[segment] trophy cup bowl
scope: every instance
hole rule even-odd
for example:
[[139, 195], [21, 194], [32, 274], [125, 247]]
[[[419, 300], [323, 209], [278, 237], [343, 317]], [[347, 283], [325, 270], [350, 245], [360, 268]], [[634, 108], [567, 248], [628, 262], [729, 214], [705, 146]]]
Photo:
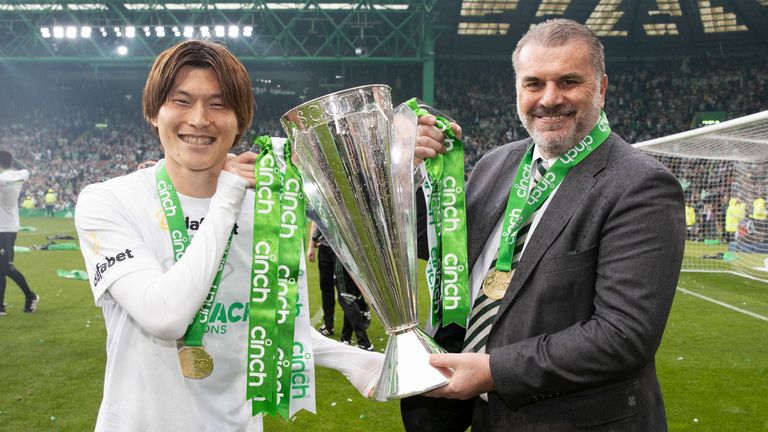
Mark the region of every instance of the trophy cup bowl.
[[446, 385], [449, 381], [442, 372], [428, 364], [428, 354], [446, 352], [418, 327], [416, 291], [416, 259], [415, 200], [413, 178], [413, 157], [416, 138], [416, 115], [403, 105], [393, 109], [389, 87], [385, 85], [369, 85], [336, 92], [304, 103], [287, 112], [281, 119], [281, 123], [293, 143], [293, 155], [303, 179], [306, 201], [321, 231], [383, 324], [389, 337], [385, 353], [385, 363], [374, 394], [376, 400], [396, 399], [422, 393]]

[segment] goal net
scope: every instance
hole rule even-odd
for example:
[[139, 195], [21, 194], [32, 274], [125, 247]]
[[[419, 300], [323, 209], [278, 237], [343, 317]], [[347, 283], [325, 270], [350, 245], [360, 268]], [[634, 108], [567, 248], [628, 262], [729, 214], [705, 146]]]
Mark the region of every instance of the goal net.
[[634, 144], [636, 148], [660, 160], [679, 180], [685, 193], [687, 236], [683, 271], [729, 272], [768, 282], [768, 221], [766, 217], [766, 200], [768, 196], [768, 110], [759, 113], [661, 138]]

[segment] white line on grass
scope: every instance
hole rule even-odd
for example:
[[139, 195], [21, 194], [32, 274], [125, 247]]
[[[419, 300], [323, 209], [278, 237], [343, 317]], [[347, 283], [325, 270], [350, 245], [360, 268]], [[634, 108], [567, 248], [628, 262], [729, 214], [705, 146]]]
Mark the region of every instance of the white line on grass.
[[323, 314], [323, 312], [322, 308], [319, 308], [312, 316], [310, 319], [310, 325], [314, 325], [314, 323], [320, 322], [322, 318]]
[[677, 289], [685, 293], [702, 299], [726, 308], [761, 320], [768, 322], [768, 317], [760, 315], [756, 313], [739, 308], [731, 305], [700, 294], [694, 292], [681, 287], [677, 287]]

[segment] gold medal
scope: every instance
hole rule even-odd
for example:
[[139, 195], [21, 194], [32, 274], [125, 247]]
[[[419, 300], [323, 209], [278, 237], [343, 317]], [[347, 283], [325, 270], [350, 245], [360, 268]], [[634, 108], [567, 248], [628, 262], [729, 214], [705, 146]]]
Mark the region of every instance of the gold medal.
[[195, 379], [202, 379], [207, 377], [213, 372], [213, 359], [202, 347], [190, 346], [185, 346], [178, 352], [182, 373], [186, 378]]
[[512, 272], [506, 272], [495, 269], [488, 275], [487, 275], [483, 282], [482, 288], [487, 297], [493, 300], [498, 300], [503, 298], [512, 278]]

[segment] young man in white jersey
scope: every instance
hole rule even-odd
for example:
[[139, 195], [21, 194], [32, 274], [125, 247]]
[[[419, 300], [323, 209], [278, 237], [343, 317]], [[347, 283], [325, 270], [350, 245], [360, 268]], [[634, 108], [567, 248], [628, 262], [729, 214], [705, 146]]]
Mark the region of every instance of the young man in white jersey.
[[30, 313], [36, 311], [39, 296], [31, 290], [24, 276], [13, 264], [15, 241], [19, 228], [18, 200], [23, 184], [30, 176], [29, 172], [19, 161], [14, 161], [11, 154], [6, 151], [0, 151], [0, 316], [6, 315], [4, 300], [6, 285], [6, 277], [10, 277], [19, 287], [25, 295], [24, 312]]
[[[214, 43], [189, 40], [168, 49], [157, 58], [149, 74], [142, 100], [145, 118], [159, 137], [166, 157], [155, 166], [84, 188], [78, 200], [75, 219], [96, 304], [103, 309], [107, 331], [107, 360], [103, 398], [96, 425], [96, 431], [262, 431], [261, 415], [252, 416], [250, 401], [246, 397], [248, 325], [253, 233], [254, 173], [255, 154], [227, 155], [251, 124], [254, 105], [250, 79], [243, 65], [225, 48]], [[299, 346], [310, 344], [317, 363], [340, 370], [364, 396], [370, 393], [379, 373], [384, 356], [344, 345], [321, 336], [300, 315], [296, 320], [294, 359]], [[206, 300], [217, 272], [222, 277], [206, 322], [203, 347], [213, 360], [211, 374], [201, 380], [184, 376], [179, 355], [186, 328]], [[177, 210], [183, 212], [182, 228], [193, 238], [181, 257], [172, 241], [168, 224]], [[179, 209], [161, 196], [159, 170], [164, 170], [178, 194]], [[299, 278], [299, 309], [306, 308], [306, 302], [304, 278]], [[218, 268], [228, 247], [228, 255], [222, 270]], [[314, 382], [304, 382], [313, 391]], [[314, 381], [311, 375], [299, 378]], [[313, 402], [303, 407], [314, 409]]]

